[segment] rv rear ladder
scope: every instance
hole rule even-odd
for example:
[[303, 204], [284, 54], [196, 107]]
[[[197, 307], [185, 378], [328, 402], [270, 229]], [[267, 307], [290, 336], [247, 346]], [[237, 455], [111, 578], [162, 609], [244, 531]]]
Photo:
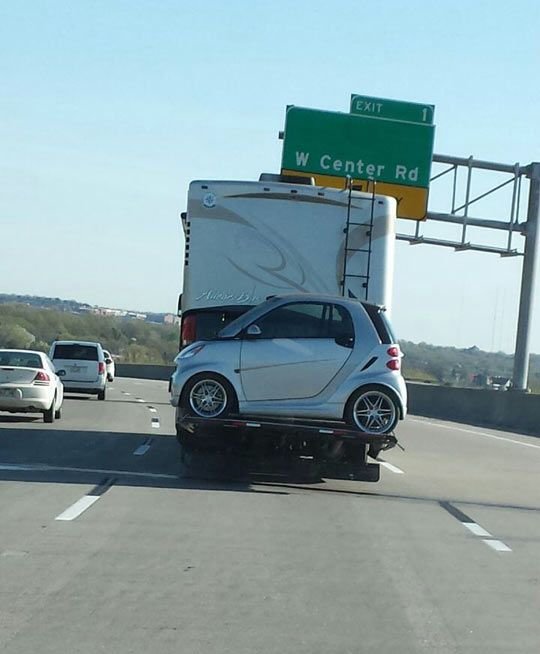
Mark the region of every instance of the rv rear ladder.
[[[348, 179], [348, 192], [347, 219], [344, 231], [345, 235], [345, 240], [343, 270], [343, 275], [341, 283], [342, 295], [345, 296], [346, 292], [346, 284], [347, 278], [363, 279], [362, 288], [365, 289], [364, 299], [367, 300], [368, 296], [370, 273], [371, 263], [373, 222], [374, 216], [375, 188], [375, 182], [373, 182], [373, 188], [371, 202], [370, 223], [350, 221], [351, 215], [352, 193], [352, 180]], [[367, 254], [367, 259], [366, 274], [355, 274], [347, 272], [349, 255], [354, 253], [363, 253]], [[353, 248], [349, 247], [350, 227], [367, 227], [366, 236], [368, 236], [368, 246], [363, 248]], [[355, 297], [353, 293], [349, 290], [349, 295]]]

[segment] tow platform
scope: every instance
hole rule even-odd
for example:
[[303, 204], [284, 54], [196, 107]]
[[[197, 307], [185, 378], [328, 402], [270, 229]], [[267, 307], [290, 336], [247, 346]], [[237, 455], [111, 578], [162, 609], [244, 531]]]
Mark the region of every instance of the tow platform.
[[189, 456], [193, 451], [234, 455], [250, 461], [250, 468], [258, 470], [277, 467], [281, 470], [289, 469], [296, 472], [300, 469], [311, 470], [315, 476], [332, 479], [349, 479], [373, 482], [379, 481], [380, 467], [377, 462], [368, 462], [367, 457], [375, 459], [381, 451], [390, 449], [397, 445], [397, 438], [393, 433], [387, 434], [365, 433], [338, 422], [310, 421], [295, 418], [281, 419], [270, 419], [258, 417], [234, 416], [222, 419], [204, 418], [193, 416], [185, 416], [177, 427], [178, 439], [182, 446], [184, 463], [188, 461]]

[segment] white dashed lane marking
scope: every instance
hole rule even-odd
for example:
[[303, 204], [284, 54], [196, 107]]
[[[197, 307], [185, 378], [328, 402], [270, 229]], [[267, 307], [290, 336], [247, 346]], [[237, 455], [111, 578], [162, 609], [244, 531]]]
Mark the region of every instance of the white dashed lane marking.
[[87, 495], [80, 499], [67, 509], [56, 517], [55, 520], [62, 521], [70, 521], [75, 519], [94, 504], [98, 499], [99, 501], [99, 496]]
[[137, 447], [133, 453], [134, 455], [141, 456], [145, 454], [150, 448], [152, 443], [152, 439], [151, 438], [147, 438], [141, 445]]
[[512, 550], [506, 544], [499, 540], [492, 540], [484, 539], [483, 542], [490, 547], [496, 551], [503, 552], [511, 552]]
[[55, 520], [62, 521], [70, 521], [74, 520], [99, 500], [100, 497], [111, 488], [115, 481], [115, 478], [107, 478], [97, 485], [86, 495], [73, 504], [55, 518]]
[[476, 536], [482, 537], [482, 541], [492, 549], [499, 552], [512, 552], [511, 548], [501, 541], [493, 538], [491, 534], [459, 509], [449, 502], [441, 501], [439, 505], [462, 524], [467, 529]]
[[376, 459], [377, 462], [390, 471], [396, 474], [404, 474], [404, 471], [390, 463], [381, 459]]
[[462, 522], [463, 526], [471, 531], [474, 535], [482, 537], [491, 538], [492, 535], [476, 523], [472, 522], [473, 523]]

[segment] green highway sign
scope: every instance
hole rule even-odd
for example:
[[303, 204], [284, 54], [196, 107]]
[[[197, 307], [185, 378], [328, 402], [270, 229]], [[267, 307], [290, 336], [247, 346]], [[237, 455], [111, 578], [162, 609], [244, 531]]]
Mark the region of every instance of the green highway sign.
[[383, 118], [408, 122], [419, 123], [426, 125], [432, 125], [434, 117], [434, 105], [414, 103], [354, 94], [351, 97], [350, 112], [353, 114], [367, 116], [375, 118]]
[[287, 108], [281, 168], [289, 170], [361, 180], [371, 180], [406, 186], [428, 188], [430, 176], [434, 139], [434, 126], [358, 115], [324, 111], [292, 106]]

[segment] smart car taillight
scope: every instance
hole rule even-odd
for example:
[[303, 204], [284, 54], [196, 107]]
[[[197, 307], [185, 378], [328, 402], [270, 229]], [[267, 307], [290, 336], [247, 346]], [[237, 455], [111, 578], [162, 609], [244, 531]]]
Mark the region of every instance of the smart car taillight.
[[390, 359], [386, 364], [387, 368], [391, 370], [396, 371], [400, 370], [401, 364], [400, 360], [398, 359]]
[[98, 375], [102, 375], [105, 374], [106, 370], [106, 367], [104, 362], [99, 362], [98, 365]]
[[387, 354], [391, 357], [395, 357], [395, 358], [399, 357], [401, 353], [399, 347], [395, 346], [392, 346], [387, 349]]
[[46, 372], [42, 371], [38, 371], [33, 381], [45, 385], [49, 384], [50, 380], [49, 376]]
[[185, 347], [190, 344], [196, 340], [196, 315], [189, 315], [184, 317], [182, 321], [181, 334], [181, 348]]

